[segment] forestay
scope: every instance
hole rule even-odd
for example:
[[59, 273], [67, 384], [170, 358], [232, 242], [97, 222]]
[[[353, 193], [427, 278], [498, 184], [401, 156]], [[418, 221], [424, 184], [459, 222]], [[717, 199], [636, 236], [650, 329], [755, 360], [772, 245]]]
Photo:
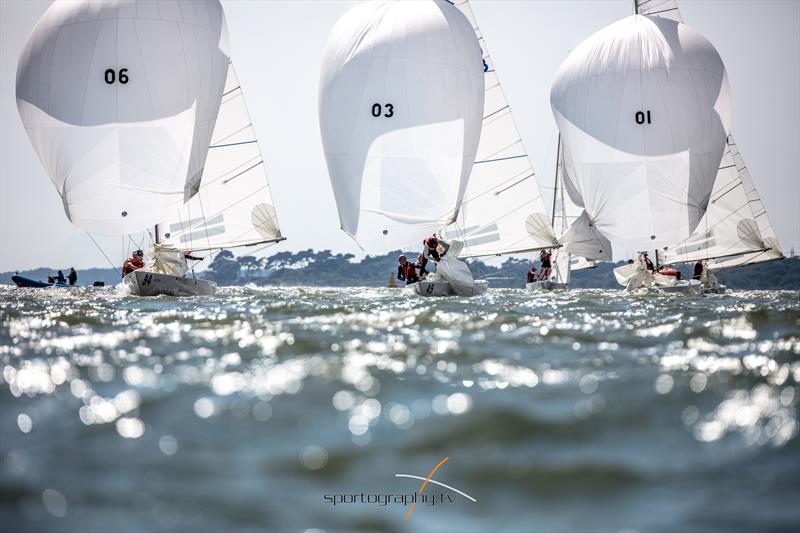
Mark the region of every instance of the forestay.
[[464, 257], [520, 252], [555, 246], [557, 243], [530, 158], [525, 149], [482, 33], [467, 0], [453, 2], [470, 22], [482, 50], [485, 91], [482, 130], [475, 161], [457, 222], [449, 230], [446, 236], [464, 241]]
[[54, 2], [34, 28], [18, 63], [16, 86], [17, 105], [25, 129], [48, 174], [61, 197], [67, 217], [79, 228], [100, 233], [130, 234], [155, 224], [167, 206], [190, 199], [198, 190], [224, 84], [229, 58], [227, 31], [221, 5], [216, 0], [99, 2], [88, 1]]
[[157, 238], [159, 242], [171, 243], [180, 249], [197, 251], [246, 246], [282, 240], [281, 233], [273, 203], [263, 159], [239, 81], [232, 62], [229, 67], [218, 116], [205, 166], [203, 181], [198, 194], [157, 225]]
[[578, 46], [559, 68], [551, 93], [551, 104], [564, 143], [567, 187], [570, 196], [586, 212], [585, 225], [596, 229], [615, 244], [635, 250], [652, 249], [682, 241], [696, 228], [706, 210], [724, 148], [730, 120], [730, 98], [725, 68], [715, 48], [705, 37], [685, 25], [666, 18], [634, 15], [604, 28]]
[[334, 27], [324, 54], [320, 87], [320, 125], [326, 160], [343, 230], [350, 234], [364, 250], [376, 252], [419, 246], [423, 237], [454, 222], [462, 202], [479, 141], [484, 100], [484, 79], [480, 49], [469, 21], [450, 3], [439, 0], [432, 2], [393, 2], [360, 4], [344, 15]]

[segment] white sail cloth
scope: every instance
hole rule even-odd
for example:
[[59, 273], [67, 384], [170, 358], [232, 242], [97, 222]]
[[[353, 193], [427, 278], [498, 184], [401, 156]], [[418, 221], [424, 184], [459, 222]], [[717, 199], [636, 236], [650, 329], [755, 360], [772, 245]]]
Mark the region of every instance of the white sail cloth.
[[468, 2], [464, 0], [455, 4], [470, 22], [483, 54], [483, 67], [485, 82], [485, 91], [482, 129], [476, 157], [457, 222], [446, 232], [446, 237], [464, 241], [464, 257], [506, 254], [555, 246], [557, 243], [530, 158], [524, 146], [484, 38]]
[[760, 252], [767, 248], [759, 229], [753, 209], [752, 194], [755, 190], [747, 168], [744, 163], [732, 138], [730, 138], [720, 165], [709, 205], [704, 218], [690, 237], [678, 244], [659, 251], [659, 262], [665, 264], [721, 258], [752, 252]]
[[326, 160], [343, 230], [350, 234], [363, 249], [377, 253], [419, 244], [422, 238], [455, 221], [466, 188], [480, 136], [484, 96], [484, 81], [481, 52], [469, 21], [451, 3], [439, 0], [430, 2], [366, 2], [349, 11], [337, 23], [330, 36], [323, 59], [319, 101], [320, 125]]
[[191, 200], [168, 214], [157, 226], [157, 241], [171, 243], [180, 249], [197, 251], [253, 245], [283, 239], [271, 195], [263, 158], [244, 99], [244, 95], [234, 68], [231, 62], [205, 166], [203, 181], [199, 191]]
[[447, 252], [436, 265], [436, 274], [449, 283], [452, 291], [457, 295], [462, 296], [475, 296], [485, 292], [487, 285], [483, 283], [476, 284], [472, 274], [468, 266], [463, 260], [459, 259], [459, 255], [464, 247], [464, 243], [459, 241], [452, 241]]
[[149, 272], [177, 276], [183, 276], [188, 270], [187, 262], [183, 252], [172, 245], [168, 244], [154, 244], [148, 253], [148, 259], [142, 270]]
[[669, 19], [636, 15], [617, 22], [601, 30], [576, 47], [559, 69], [551, 91], [551, 106], [564, 142], [567, 188], [573, 202], [585, 210], [594, 227], [614, 243], [633, 249], [650, 249], [678, 242], [688, 236], [698, 224], [706, 209], [729, 129], [730, 115], [730, 96], [725, 68], [714, 46], [699, 33], [684, 25]]
[[16, 85], [17, 106], [28, 136], [62, 199], [66, 215], [77, 227], [94, 232], [123, 234], [138, 231], [156, 223], [166, 207], [192, 197], [199, 186], [230, 57], [223, 9], [218, 1], [92, 1], [54, 2], [37, 23], [19, 60]]

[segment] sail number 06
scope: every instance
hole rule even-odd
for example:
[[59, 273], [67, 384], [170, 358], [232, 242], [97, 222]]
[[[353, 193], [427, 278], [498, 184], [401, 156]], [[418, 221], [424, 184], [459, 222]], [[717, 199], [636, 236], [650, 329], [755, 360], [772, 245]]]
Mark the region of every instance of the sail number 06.
[[645, 112], [641, 111], [637, 111], [635, 115], [635, 122], [640, 125], [646, 123], [651, 125], [651, 113], [649, 110]]
[[[374, 103], [372, 106], [371, 111], [373, 117], [378, 117], [382, 116], [388, 118], [393, 117], [393, 104], [389, 103], [382, 105], [378, 103]], [[387, 112], [383, 113], [384, 109]]]
[[118, 74], [112, 69], [107, 69], [104, 74], [104, 79], [107, 84], [113, 84], [117, 80], [122, 84], [128, 83], [129, 79], [127, 74], [128, 70], [127, 67], [119, 70]]

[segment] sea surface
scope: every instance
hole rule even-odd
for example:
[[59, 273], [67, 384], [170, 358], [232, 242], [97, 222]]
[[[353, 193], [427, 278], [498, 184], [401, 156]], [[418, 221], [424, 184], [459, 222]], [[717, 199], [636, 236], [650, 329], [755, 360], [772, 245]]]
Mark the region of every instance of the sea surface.
[[782, 531], [800, 531], [800, 446], [798, 416], [800, 397], [800, 293], [759, 291], [700, 297], [590, 290], [532, 295], [520, 290], [492, 289], [478, 298], [423, 299], [395, 289], [225, 288], [212, 298], [133, 298], [113, 289], [20, 289], [4, 286], [0, 288], [0, 519], [4, 531], [140, 532], [145, 531]]

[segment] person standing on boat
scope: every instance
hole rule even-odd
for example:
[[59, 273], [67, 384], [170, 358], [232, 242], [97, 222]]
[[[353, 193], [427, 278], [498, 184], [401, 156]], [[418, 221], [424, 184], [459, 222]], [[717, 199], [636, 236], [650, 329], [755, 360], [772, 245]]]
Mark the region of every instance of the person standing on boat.
[[540, 253], [541, 269], [539, 279], [544, 280], [548, 280], [550, 276], [552, 268], [551, 267], [551, 257], [552, 255], [550, 250], [543, 249]]
[[416, 272], [415, 265], [407, 261], [406, 255], [402, 255], [398, 258], [399, 264], [397, 276], [398, 279], [406, 281], [406, 285], [418, 282], [419, 278]]
[[693, 275], [693, 279], [697, 280], [701, 280], [704, 270], [704, 266], [702, 262], [702, 260], [698, 260], [695, 264], [694, 266]]
[[655, 271], [655, 267], [652, 261], [648, 258], [648, 253], [643, 251], [642, 255], [642, 259], [643, 265], [645, 269], [652, 272]]
[[58, 270], [56, 275], [55, 277], [55, 281], [60, 284], [64, 284], [66, 283], [66, 279], [64, 275], [62, 270]]
[[424, 279], [429, 273], [426, 267], [427, 261], [422, 253], [420, 253], [414, 266], [419, 270], [419, 275], [420, 279]]
[[[422, 252], [425, 259], [432, 259], [437, 262], [446, 254], [450, 247], [448, 243], [438, 238], [434, 234], [423, 240], [424, 247]], [[441, 246], [442, 250], [443, 251], [439, 252], [439, 247]]]
[[122, 274], [123, 279], [129, 273], [144, 267], [144, 262], [143, 260], [144, 254], [142, 250], [136, 250], [131, 257], [126, 260], [123, 266]]
[[78, 278], [77, 273], [74, 267], [70, 267], [70, 270], [68, 276], [69, 285], [73, 286], [76, 285], [77, 279]]
[[[441, 239], [437, 238], [435, 234], [423, 239], [423, 250], [421, 254], [422, 258], [418, 265], [421, 270], [427, 272], [426, 266], [429, 259], [433, 259], [435, 262], [439, 262], [446, 254], [450, 247], [448, 243]], [[441, 247], [441, 252], [439, 251]]]

